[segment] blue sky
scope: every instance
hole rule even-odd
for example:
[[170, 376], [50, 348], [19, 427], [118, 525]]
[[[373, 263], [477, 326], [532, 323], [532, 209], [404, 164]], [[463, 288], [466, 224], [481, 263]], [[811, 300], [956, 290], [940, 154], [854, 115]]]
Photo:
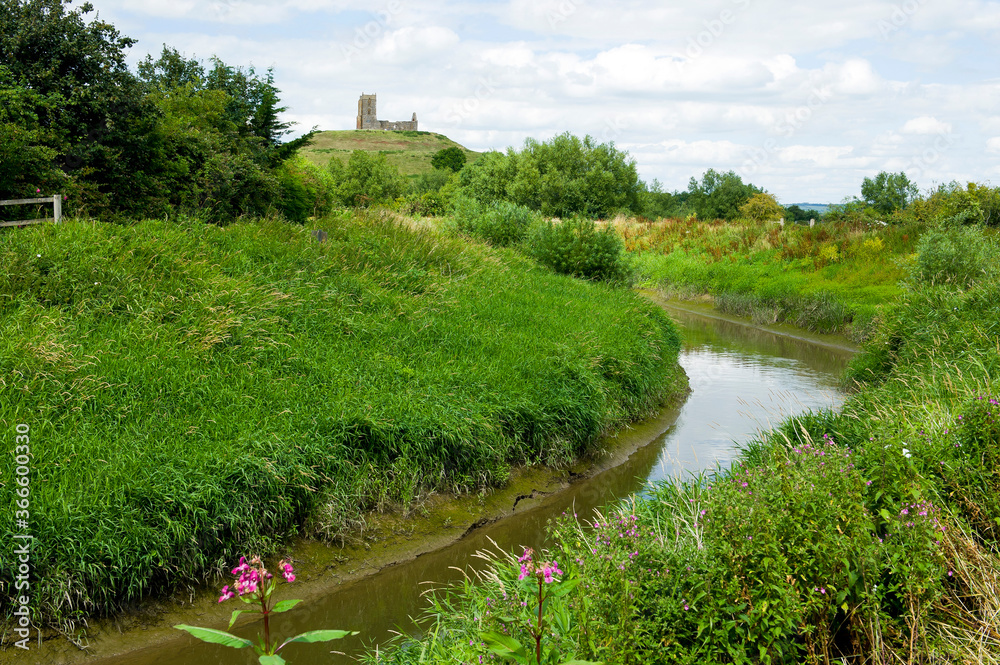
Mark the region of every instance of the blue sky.
[[781, 202], [837, 202], [859, 193], [862, 179], [883, 170], [904, 171], [924, 190], [954, 180], [1000, 183], [1000, 2], [927, 0], [814, 2], [777, 0], [624, 0], [612, 3], [582, 0], [435, 1], [417, 0], [92, 0], [101, 17], [138, 42], [129, 55], [133, 64], [167, 44], [194, 58], [218, 56], [231, 65], [274, 67], [277, 84], [298, 128], [353, 129], [359, 93], [377, 93], [379, 119], [404, 121], [416, 111], [422, 129], [442, 133], [477, 151], [521, 145], [526, 137], [545, 139], [565, 131], [613, 142], [632, 155], [644, 180], [658, 179], [667, 190], [685, 189], [689, 179], [709, 169], [732, 170], [776, 195]]

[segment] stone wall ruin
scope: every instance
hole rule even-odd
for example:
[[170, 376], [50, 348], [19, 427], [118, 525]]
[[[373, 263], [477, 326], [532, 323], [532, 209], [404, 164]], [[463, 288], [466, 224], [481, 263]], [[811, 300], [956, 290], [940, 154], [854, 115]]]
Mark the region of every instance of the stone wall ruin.
[[418, 127], [416, 113], [414, 112], [410, 121], [385, 121], [377, 119], [376, 108], [376, 94], [367, 95], [362, 93], [358, 103], [358, 111], [356, 129], [367, 129], [392, 131], [407, 130], [417, 131]]

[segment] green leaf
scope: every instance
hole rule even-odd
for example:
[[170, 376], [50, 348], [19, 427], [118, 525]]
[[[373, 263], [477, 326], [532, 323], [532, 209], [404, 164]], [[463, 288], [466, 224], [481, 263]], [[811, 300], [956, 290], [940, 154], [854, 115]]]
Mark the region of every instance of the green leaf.
[[243, 613], [250, 613], [254, 610], [235, 610], [232, 614], [231, 619], [229, 623], [229, 628], [231, 629], [235, 623], [238, 617]]
[[560, 665], [604, 665], [603, 661], [590, 661], [575, 659], [567, 661], [565, 661]]
[[177, 624], [174, 628], [188, 632], [197, 638], [208, 643], [214, 643], [238, 649], [252, 646], [252, 642], [223, 631], [182, 624]]
[[879, 513], [883, 519], [887, 520], [887, 521], [891, 519], [891, 516], [887, 510], [883, 508], [879, 510]]
[[310, 643], [331, 641], [352, 635], [357, 635], [359, 631], [329, 630], [316, 630], [303, 633], [287, 640], [279, 647], [279, 650], [288, 644], [296, 642], [301, 643]]
[[299, 603], [302, 602], [301, 599], [291, 599], [278, 602], [271, 610], [271, 613], [280, 613], [285, 612], [289, 610]]
[[575, 588], [580, 582], [579, 578], [576, 578], [567, 580], [555, 586], [548, 595], [552, 597], [561, 597], [567, 594]]
[[527, 654], [525, 648], [516, 640], [509, 636], [491, 632], [481, 634], [482, 639], [486, 642], [490, 651], [503, 657], [513, 657], [522, 663], [527, 663]]
[[263, 655], [259, 656], [259, 661], [260, 665], [285, 665], [286, 662], [280, 655], [275, 654], [271, 655]]

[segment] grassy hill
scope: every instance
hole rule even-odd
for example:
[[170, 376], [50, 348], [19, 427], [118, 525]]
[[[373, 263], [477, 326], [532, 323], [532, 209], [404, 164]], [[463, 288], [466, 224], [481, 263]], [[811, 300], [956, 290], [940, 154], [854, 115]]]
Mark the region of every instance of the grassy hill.
[[458, 147], [465, 151], [468, 163], [474, 161], [481, 153], [471, 151], [441, 134], [420, 131], [344, 130], [340, 131], [326, 131], [318, 133], [310, 144], [300, 150], [300, 154], [318, 166], [326, 166], [334, 156], [346, 162], [353, 150], [362, 150], [386, 154], [388, 161], [396, 166], [404, 176], [413, 176], [432, 172], [431, 159], [434, 153], [449, 147]]

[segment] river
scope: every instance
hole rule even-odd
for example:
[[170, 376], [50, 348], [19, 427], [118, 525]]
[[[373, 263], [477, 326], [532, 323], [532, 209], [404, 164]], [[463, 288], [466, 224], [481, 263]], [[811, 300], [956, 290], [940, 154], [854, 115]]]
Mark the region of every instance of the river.
[[[411, 617], [419, 614], [427, 602], [420, 594], [431, 586], [443, 586], [461, 578], [461, 570], [475, 564], [474, 552], [498, 545], [503, 549], [544, 545], [546, 522], [567, 512], [586, 520], [597, 510], [633, 493], [641, 493], [648, 482], [727, 464], [738, 454], [739, 445], [787, 415], [810, 409], [838, 408], [843, 399], [838, 380], [852, 352], [842, 340], [820, 337], [807, 338], [792, 329], [772, 332], [714, 314], [706, 308], [663, 304], [681, 328], [684, 344], [679, 361], [689, 376], [692, 392], [681, 407], [667, 409], [619, 436], [644, 443], [625, 461], [561, 491], [518, 504], [512, 516], [474, 530], [448, 546], [382, 569], [376, 574], [327, 587], [287, 614], [279, 615], [271, 630], [282, 636], [322, 628], [357, 629], [361, 636], [327, 644], [291, 646], [283, 653], [290, 663], [349, 663], [363, 646], [384, 641], [394, 630], [415, 631]], [[156, 663], [182, 662], [186, 665], [241, 665], [257, 662], [248, 650], [237, 651], [216, 645], [206, 645], [179, 633], [164, 642], [113, 657], [88, 657], [85, 662], [100, 665], [152, 665]], [[185, 616], [186, 623], [218, 626], [218, 616]], [[253, 639], [259, 626], [250, 624], [234, 632]], [[280, 597], [301, 597], [293, 587], [279, 588]], [[65, 652], [47, 662], [78, 661]], [[133, 638], [142, 640], [142, 631], [129, 631]], [[330, 654], [331, 647], [344, 651], [347, 655]]]

